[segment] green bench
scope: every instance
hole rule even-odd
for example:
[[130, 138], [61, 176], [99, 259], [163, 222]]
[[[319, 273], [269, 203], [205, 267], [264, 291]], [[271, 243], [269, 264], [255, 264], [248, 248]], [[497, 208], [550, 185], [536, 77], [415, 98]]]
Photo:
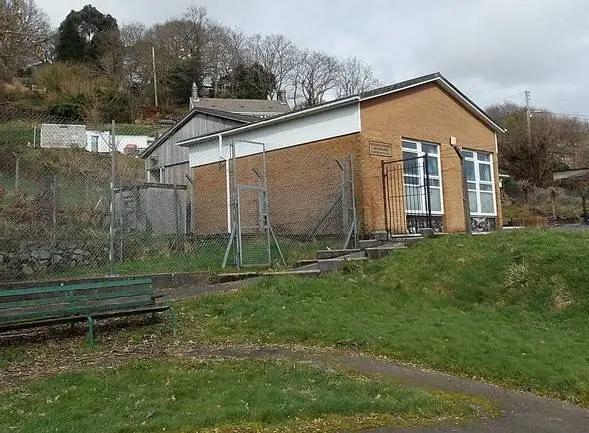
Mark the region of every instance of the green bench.
[[88, 325], [88, 343], [93, 346], [94, 338], [94, 324], [97, 319], [169, 311], [173, 331], [176, 331], [176, 314], [164, 295], [157, 295], [150, 278], [138, 278], [136, 279], [123, 279], [73, 284], [64, 284], [56, 286], [9, 289], [0, 290], [0, 332], [35, 327], [52, 324], [86, 321]]

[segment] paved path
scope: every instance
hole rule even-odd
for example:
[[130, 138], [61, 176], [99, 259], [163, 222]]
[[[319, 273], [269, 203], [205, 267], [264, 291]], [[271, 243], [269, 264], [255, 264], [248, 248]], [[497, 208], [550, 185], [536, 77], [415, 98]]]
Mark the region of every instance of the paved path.
[[480, 397], [491, 401], [502, 412], [496, 418], [460, 427], [446, 425], [417, 429], [393, 429], [387, 428], [370, 430], [374, 433], [409, 433], [455, 432], [468, 433], [474, 432], [493, 433], [589, 433], [589, 410], [555, 400], [539, 397], [532, 394], [508, 390], [492, 385], [431, 371], [400, 365], [390, 361], [377, 360], [372, 358], [347, 354], [316, 352], [302, 352], [272, 348], [253, 348], [245, 346], [237, 346], [228, 348], [197, 348], [187, 352], [188, 356], [232, 356], [242, 358], [278, 359], [285, 358], [302, 361], [310, 361], [322, 366], [335, 369], [342, 368], [350, 369], [367, 374], [375, 374], [391, 378], [409, 385], [425, 389], [446, 391]]

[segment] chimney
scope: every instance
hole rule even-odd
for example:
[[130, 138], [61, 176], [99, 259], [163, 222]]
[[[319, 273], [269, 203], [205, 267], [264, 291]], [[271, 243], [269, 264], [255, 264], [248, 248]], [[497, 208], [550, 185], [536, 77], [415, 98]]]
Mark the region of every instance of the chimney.
[[285, 104], [287, 103], [287, 97], [286, 90], [279, 90], [277, 93], [277, 99], [280, 103]]
[[193, 81], [191, 95], [189, 101], [189, 108], [191, 111], [194, 107], [195, 103], [199, 101], [199, 90], [197, 84]]
[[192, 87], [192, 91], [191, 95], [194, 102], [195, 100], [195, 102], [199, 100], [199, 90], [196, 83], [194, 82], [193, 81]]

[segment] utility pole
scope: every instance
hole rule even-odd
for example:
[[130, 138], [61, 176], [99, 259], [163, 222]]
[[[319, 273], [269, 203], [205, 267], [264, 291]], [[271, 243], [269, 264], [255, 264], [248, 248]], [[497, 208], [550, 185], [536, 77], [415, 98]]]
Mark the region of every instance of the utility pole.
[[527, 132], [528, 144], [530, 147], [532, 143], [531, 126], [531, 122], [530, 101], [530, 93], [529, 89], [524, 91], [525, 96], [526, 108], [526, 114]]
[[152, 46], [152, 58], [153, 74], [154, 90], [154, 94], [155, 106], [157, 109], [158, 105], [157, 82], [156, 68], [155, 55], [155, 48], [156, 47]]

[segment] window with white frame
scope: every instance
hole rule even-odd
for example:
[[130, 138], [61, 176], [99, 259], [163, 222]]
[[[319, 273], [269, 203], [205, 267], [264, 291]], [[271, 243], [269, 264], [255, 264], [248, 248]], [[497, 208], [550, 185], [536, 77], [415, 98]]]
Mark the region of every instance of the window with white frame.
[[463, 151], [465, 168], [469, 195], [470, 213], [475, 216], [496, 216], [495, 193], [492, 154], [484, 152], [474, 151]]
[[[430, 201], [432, 214], [443, 214], [443, 200], [439, 145], [432, 143], [406, 139], [402, 139], [402, 146], [404, 165], [403, 175], [404, 179], [405, 197], [405, 205], [406, 213], [411, 214], [415, 214], [422, 213], [427, 211], [427, 197], [425, 191], [425, 187], [426, 179], [429, 178]], [[427, 163], [426, 165], [424, 157], [427, 153]], [[427, 164], [427, 176], [424, 170]]]

